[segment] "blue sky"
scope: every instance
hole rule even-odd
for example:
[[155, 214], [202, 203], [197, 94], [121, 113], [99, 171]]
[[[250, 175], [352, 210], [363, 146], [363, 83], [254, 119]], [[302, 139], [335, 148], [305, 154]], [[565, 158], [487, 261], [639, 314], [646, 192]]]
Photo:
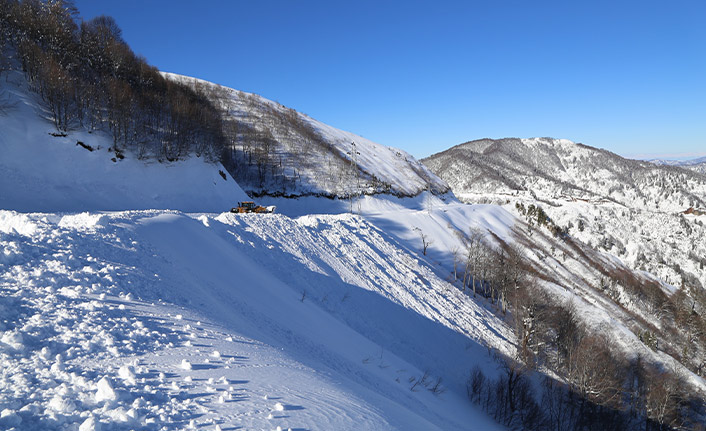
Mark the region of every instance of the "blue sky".
[[341, 129], [348, 130], [385, 145], [402, 148], [421, 158], [471, 139], [484, 138], [548, 136], [573, 140], [628, 156], [706, 155], [706, 1], [448, 1], [340, 1], [148, 0], [76, 0], [84, 20], [102, 14], [114, 16], [133, 50], [162, 70], [193, 76], [267, 97]]

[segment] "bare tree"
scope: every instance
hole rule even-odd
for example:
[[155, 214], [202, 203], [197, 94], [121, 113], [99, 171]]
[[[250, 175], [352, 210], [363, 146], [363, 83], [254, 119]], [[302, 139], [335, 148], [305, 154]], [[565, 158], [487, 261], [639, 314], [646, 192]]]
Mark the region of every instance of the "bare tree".
[[458, 266], [461, 255], [461, 251], [459, 247], [457, 246], [453, 246], [450, 251], [452, 255], [453, 261], [453, 273], [454, 281], [457, 281], [458, 278], [457, 273]]
[[422, 242], [422, 245], [423, 255], [426, 255], [428, 247], [432, 244], [433, 244], [433, 239], [430, 239], [428, 235], [423, 232], [419, 227], [415, 227], [412, 229], [418, 233]]
[[479, 229], [473, 227], [469, 229], [469, 234], [465, 242], [466, 249], [465, 252], [465, 261], [463, 281], [463, 289], [465, 290], [469, 283], [472, 286], [474, 298], [476, 295], [476, 280], [479, 274], [485, 246], [483, 240], [484, 236], [483, 232]]

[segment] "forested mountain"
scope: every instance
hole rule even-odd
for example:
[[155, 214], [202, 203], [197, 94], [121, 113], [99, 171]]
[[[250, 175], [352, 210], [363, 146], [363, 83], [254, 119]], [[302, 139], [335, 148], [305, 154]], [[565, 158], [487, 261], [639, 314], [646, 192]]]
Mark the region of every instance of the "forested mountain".
[[[595, 293], [585, 292], [581, 298], [595, 304], [596, 292], [647, 325], [641, 329], [632, 328], [641, 341], [679, 361], [702, 377], [706, 371], [703, 353], [698, 353], [691, 348], [704, 349], [706, 302], [706, 229], [703, 209], [706, 198], [706, 176], [680, 167], [660, 166], [647, 162], [625, 159], [609, 152], [564, 140], [545, 138], [484, 140], [462, 144], [423, 160], [431, 169], [448, 182], [455, 194], [467, 203], [494, 203], [502, 206], [527, 221], [525, 243], [532, 250], [541, 243], [536, 231], [546, 230], [559, 240], [545, 256], [546, 267], [578, 274], [577, 267], [567, 260], [568, 253], [554, 251], [567, 246], [584, 248], [583, 255], [597, 272], [580, 278], [593, 287]], [[658, 283], [640, 277], [640, 273], [656, 275]], [[628, 266], [630, 271], [609, 269], [615, 264]], [[610, 261], [598, 262], [593, 256], [607, 256]], [[678, 348], [672, 342], [678, 338], [683, 340]], [[619, 314], [605, 309], [617, 319]], [[566, 286], [566, 281], [555, 281], [559, 285]], [[699, 330], [689, 325], [698, 322]], [[592, 320], [589, 313], [582, 318]]]
[[227, 139], [227, 153], [221, 157], [229, 171], [244, 189], [253, 195], [288, 196], [304, 196], [309, 195], [346, 197], [364, 194], [393, 194], [399, 196], [414, 196], [426, 190], [436, 194], [446, 193], [449, 189], [447, 185], [412, 156], [402, 150], [381, 145], [349, 132], [342, 131], [318, 121], [308, 116], [257, 95], [236, 90], [193, 78], [172, 74], [163, 74], [171, 81], [185, 85], [206, 96], [222, 113], [224, 134]]
[[706, 206], [706, 175], [674, 166], [659, 166], [648, 162], [626, 159], [609, 152], [564, 140], [536, 138], [527, 139], [478, 140], [459, 145], [423, 160], [429, 167], [448, 182], [457, 196], [466, 202], [495, 202], [512, 206], [518, 203], [540, 205], [556, 224], [583, 241], [620, 257], [634, 268], [652, 272], [673, 285], [706, 286], [706, 228], [700, 215]]
[[520, 139], [510, 138], [497, 140], [485, 139], [467, 142], [429, 157], [423, 160], [432, 170], [446, 180], [458, 196], [487, 193], [535, 197], [540, 200], [568, 200], [609, 201], [629, 207], [674, 212], [692, 207], [706, 207], [706, 176], [670, 166], [657, 166], [651, 163], [627, 159], [610, 152], [565, 140], [546, 138]]

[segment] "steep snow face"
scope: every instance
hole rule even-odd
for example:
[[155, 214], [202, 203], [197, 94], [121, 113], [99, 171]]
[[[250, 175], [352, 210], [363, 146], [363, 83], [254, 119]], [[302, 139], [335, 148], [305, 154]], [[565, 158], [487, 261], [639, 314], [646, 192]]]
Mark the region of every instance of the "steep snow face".
[[33, 93], [29, 92], [23, 74], [9, 70], [7, 80], [0, 81], [3, 108], [0, 114], [0, 195], [0, 208], [31, 212], [84, 211], [136, 209], [177, 209], [187, 211], [224, 211], [247, 197], [222, 166], [197, 158], [171, 163], [138, 160], [135, 154], [126, 153], [124, 159], [118, 160], [110, 149], [113, 139], [102, 133], [90, 133], [84, 130], [71, 131], [65, 136], [59, 136]]
[[295, 220], [282, 215], [187, 215], [179, 212], [154, 210], [117, 213], [85, 213], [58, 215], [24, 214], [0, 210], [0, 313], [0, 394], [1, 426], [21, 430], [75, 428], [88, 429], [226, 429], [237, 426], [247, 429], [499, 429], [466, 400], [464, 382], [475, 363], [491, 374], [496, 368], [486, 346], [513, 353], [511, 330], [493, 314], [442, 280], [431, 265], [359, 216], [343, 215], [304, 216]]
[[[343, 214], [349, 211], [359, 214], [406, 249], [417, 253], [418, 258], [432, 263], [438, 276], [448, 280], [460, 291], [464, 290], [461, 283], [466, 251], [464, 243], [472, 229], [484, 234], [486, 243], [496, 248], [510, 246], [520, 253], [525, 264], [530, 266], [535, 277], [525, 280], [545, 293], [548, 303], [570, 305], [576, 310], [578, 319], [592, 331], [613, 341], [615, 349], [627, 358], [633, 359], [638, 356], [668, 369], [677, 369], [690, 384], [694, 393], [706, 393], [705, 380], [685, 368], [696, 369], [702, 359], [703, 349], [696, 348], [687, 355], [673, 345], [677, 337], [667, 331], [658, 335], [660, 350], [652, 350], [641, 341], [640, 334], [664, 327], [663, 310], [631, 292], [635, 285], [653, 285], [670, 296], [678, 287], [657, 280], [654, 275], [640, 270], [631, 270], [629, 266], [638, 252], [651, 253], [662, 241], [649, 241], [649, 233], [637, 235], [628, 230], [635, 214], [615, 212], [619, 219], [609, 223], [614, 231], [622, 230], [645, 243], [647, 248], [639, 249], [634, 242], [628, 244], [629, 255], [616, 253], [617, 247], [624, 247], [616, 242], [609, 248], [602, 246], [592, 249], [595, 239], [589, 219], [612, 206], [624, 209], [616, 204], [605, 204], [599, 207], [586, 203], [576, 203], [557, 208], [551, 207], [553, 211], [568, 211], [586, 221], [583, 232], [573, 227], [568, 238], [555, 238], [546, 227], [529, 224], [516, 216], [515, 200], [503, 205], [462, 204], [450, 197], [443, 199], [426, 193], [414, 198], [401, 198], [383, 196], [367, 197], [352, 202], [317, 198], [285, 199], [272, 199], [268, 202], [277, 204], [280, 211], [286, 214], [299, 215], [314, 212]], [[655, 217], [644, 225], [644, 231], [655, 228], [670, 218], [670, 214], [662, 214], [665, 218]], [[300, 220], [318, 220], [321, 216], [303, 216]], [[422, 235], [429, 244], [424, 256]], [[681, 226], [679, 235], [686, 235], [687, 229]], [[699, 268], [684, 264], [685, 271]], [[454, 261], [458, 272], [458, 281], [454, 275]], [[700, 251], [703, 247], [699, 244], [690, 243]], [[477, 302], [487, 304], [486, 300], [478, 297]], [[493, 339], [483, 335], [494, 346]], [[468, 333], [473, 338], [482, 334]], [[264, 233], [273, 229], [262, 229]], [[335, 246], [331, 252], [337, 254]]]
[[425, 166], [403, 150], [384, 146], [349, 132], [343, 131], [320, 122], [306, 115], [254, 94], [246, 93], [197, 79], [168, 73], [163, 73], [167, 78], [191, 85], [205, 93], [223, 109], [226, 121], [231, 125], [235, 138], [234, 148], [245, 165], [251, 164], [249, 169], [239, 169], [236, 179], [243, 188], [258, 194], [314, 195], [345, 196], [361, 193], [371, 194], [386, 193], [411, 196], [426, 190], [442, 193], [448, 192], [448, 185]]

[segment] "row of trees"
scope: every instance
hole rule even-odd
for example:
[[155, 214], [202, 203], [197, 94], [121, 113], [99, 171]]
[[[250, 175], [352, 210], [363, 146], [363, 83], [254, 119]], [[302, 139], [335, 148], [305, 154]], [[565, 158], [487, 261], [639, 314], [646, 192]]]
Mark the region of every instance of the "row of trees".
[[[607, 338], [588, 329], [582, 322], [573, 306], [556, 303], [530, 282], [518, 285], [511, 296], [512, 317], [519, 342], [517, 359], [499, 358], [499, 373], [495, 378], [487, 377], [478, 368], [473, 371], [467, 383], [469, 397], [500, 422], [514, 429], [535, 430], [603, 430], [607, 429], [644, 430], [698, 429], [698, 423], [694, 422], [695, 413], [703, 410], [703, 400], [690, 397], [686, 391], [687, 385], [678, 369], [664, 369], [639, 357], [630, 360], [618, 353], [618, 349]], [[561, 380], [545, 376], [539, 389], [533, 385], [535, 370], [541, 366], [551, 369]]]
[[[682, 382], [672, 374], [647, 365], [639, 358], [615, 374], [610, 373], [617, 368], [609, 362], [583, 362], [579, 368], [588, 376], [592, 373], [602, 373], [595, 378], [587, 379], [588, 385], [577, 384], [581, 380], [572, 380], [567, 384], [547, 376], [541, 377], [539, 388], [535, 387], [531, 374], [523, 364], [507, 359], [500, 359], [499, 374], [494, 378], [486, 376], [480, 368], [474, 368], [467, 382], [468, 397], [497, 420], [511, 429], [531, 431], [618, 430], [632, 431], [703, 430], [705, 426], [685, 416], [691, 402], [682, 389]], [[605, 361], [614, 358], [606, 358], [602, 349], [583, 358]], [[613, 398], [606, 403], [606, 396]], [[596, 388], [598, 395], [591, 393]]]
[[498, 304], [503, 314], [505, 314], [511, 299], [511, 295], [525, 282], [526, 269], [519, 250], [515, 247], [508, 247], [500, 249], [495, 249], [486, 245], [484, 232], [472, 227], [467, 234], [456, 232], [464, 247], [451, 249], [454, 261], [454, 269], [453, 276], [455, 281], [460, 279], [463, 291], [472, 292], [473, 296], [480, 295], [488, 299], [494, 304]]
[[38, 92], [45, 104], [57, 129], [65, 132], [73, 128], [84, 128], [110, 131], [114, 139], [114, 150], [118, 156], [126, 149], [134, 150], [141, 157], [156, 157], [162, 160], [176, 160], [192, 153], [216, 159], [220, 157], [226, 144], [219, 112], [206, 97], [188, 86], [165, 79], [156, 68], [149, 65], [144, 58], [135, 55], [122, 38], [120, 29], [111, 17], [101, 16], [88, 21], [78, 21], [78, 11], [70, 0], [0, 0], [0, 26], [2, 54], [5, 59], [15, 55], [26, 75], [32, 89]]
[[[552, 298], [538, 284], [539, 276], [516, 247], [498, 242], [502, 246], [492, 247], [487, 244], [483, 232], [473, 229], [466, 234], [459, 233], [465, 248], [454, 250], [454, 276], [469, 294], [484, 296], [512, 321], [518, 341], [518, 355], [515, 359], [500, 358], [500, 376], [491, 379], [476, 369], [467, 385], [469, 396], [499, 421], [512, 428], [535, 430], [611, 429], [642, 430], [691, 429], [698, 425], [692, 421], [704, 408], [703, 400], [693, 399], [685, 392], [687, 386], [678, 369], [664, 369], [640, 358], [627, 359], [605, 336], [586, 327], [573, 306]], [[696, 293], [688, 296], [686, 288], [669, 297], [656, 285], [621, 272], [610, 275], [622, 285], [623, 292], [640, 303], [640, 307], [662, 310], [661, 321], [670, 338], [681, 343], [692, 357], [700, 353], [706, 327], [702, 318], [696, 311], [701, 300]], [[665, 335], [656, 336], [654, 327], [634, 316], [648, 330], [641, 332], [644, 343], [655, 350]], [[531, 383], [537, 381], [535, 371], [542, 368], [549, 369], [560, 379], [545, 377], [540, 389]], [[678, 359], [685, 360], [686, 350], [681, 354], [672, 350], [667, 353]], [[533, 210], [532, 218], [541, 212]]]

